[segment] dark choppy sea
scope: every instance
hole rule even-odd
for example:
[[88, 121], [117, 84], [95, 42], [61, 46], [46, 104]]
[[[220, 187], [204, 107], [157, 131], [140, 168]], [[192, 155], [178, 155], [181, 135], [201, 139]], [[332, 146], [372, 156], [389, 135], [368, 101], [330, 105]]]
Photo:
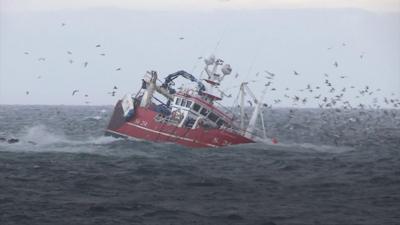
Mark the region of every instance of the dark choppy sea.
[[213, 149], [192, 149], [172, 144], [151, 143], [143, 141], [131, 141], [102, 136], [113, 107], [35, 106], [0, 106], [0, 137], [18, 137], [21, 142], [14, 144], [0, 143], [0, 225], [47, 224], [199, 224], [302, 225], [318, 224], [325, 225], [341, 224], [380, 225], [400, 225], [400, 112], [391, 110], [339, 112], [324, 110], [299, 110], [277, 109], [268, 111], [266, 117], [268, 135], [279, 139], [279, 144], [273, 145], [261, 143]]

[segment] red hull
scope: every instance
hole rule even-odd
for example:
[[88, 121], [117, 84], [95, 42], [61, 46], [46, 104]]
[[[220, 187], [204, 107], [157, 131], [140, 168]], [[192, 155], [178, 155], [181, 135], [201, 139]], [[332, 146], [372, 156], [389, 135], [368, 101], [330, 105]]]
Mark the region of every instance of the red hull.
[[127, 121], [123, 116], [123, 111], [121, 105], [121, 101], [119, 101], [115, 107], [114, 111], [106, 132], [107, 134], [115, 136], [130, 137], [142, 139], [157, 142], [172, 142], [191, 147], [219, 147], [229, 145], [249, 143], [254, 143], [254, 141], [243, 136], [221, 129], [213, 129], [197, 128], [195, 129], [179, 127], [156, 121], [155, 118], [158, 113], [147, 108], [136, 107], [134, 117]]

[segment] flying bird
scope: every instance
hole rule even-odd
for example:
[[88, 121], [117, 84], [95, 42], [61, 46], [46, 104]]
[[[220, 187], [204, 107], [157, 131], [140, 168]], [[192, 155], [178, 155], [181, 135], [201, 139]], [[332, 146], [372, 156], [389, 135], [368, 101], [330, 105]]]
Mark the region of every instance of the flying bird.
[[86, 68], [88, 66], [88, 62], [84, 62], [84, 67]]
[[73, 90], [72, 95], [73, 96], [78, 92], [80, 91], [77, 89], [75, 90]]
[[272, 77], [276, 76], [275, 75], [274, 73], [270, 72], [267, 70], [265, 70], [266, 73]]
[[25, 94], [28, 95], [31, 93], [28, 91], [26, 91]]
[[98, 44], [94, 47], [98, 47], [97, 48], [102, 46], [99, 44]]
[[38, 61], [45, 61], [47, 59], [43, 57], [40, 58], [38, 58]]
[[99, 54], [102, 56], [103, 56], [107, 55], [104, 53]]
[[67, 54], [71, 55], [73, 53], [71, 51], [67, 51]]
[[298, 75], [300, 74], [296, 71], [292, 71], [294, 72], [294, 75]]
[[336, 60], [333, 65], [336, 67], [338, 67], [338, 62]]
[[184, 40], [184, 37], [179, 37], [179, 40]]
[[114, 91], [115, 90], [119, 88], [116, 86], [113, 87]]
[[116, 69], [116, 71], [120, 71], [122, 69], [120, 67]]

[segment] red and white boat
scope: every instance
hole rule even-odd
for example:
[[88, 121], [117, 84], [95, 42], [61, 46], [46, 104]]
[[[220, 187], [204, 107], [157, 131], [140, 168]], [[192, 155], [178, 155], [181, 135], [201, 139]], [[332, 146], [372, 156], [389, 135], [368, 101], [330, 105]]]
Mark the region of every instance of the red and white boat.
[[[142, 86], [136, 95], [125, 95], [116, 105], [106, 131], [107, 135], [129, 138], [142, 139], [157, 142], [172, 142], [191, 147], [216, 147], [239, 144], [252, 143], [265, 137], [264, 123], [261, 111], [262, 103], [256, 99], [247, 86], [247, 82], [240, 85], [240, 109], [237, 114], [223, 107], [218, 102], [226, 95], [218, 88], [226, 75], [230, 74], [232, 70], [230, 64], [224, 64], [223, 60], [211, 56], [204, 60], [206, 65], [204, 69], [208, 77], [200, 80], [185, 71], [181, 71], [168, 75], [163, 83], [159, 80], [156, 71], [147, 72], [142, 81]], [[191, 81], [196, 87], [184, 86], [178, 92], [173, 88], [174, 84], [173, 80], [181, 76]], [[255, 104], [251, 117], [247, 118], [244, 105], [244, 96], [249, 92]], [[261, 118], [262, 130], [256, 128], [257, 117]]]

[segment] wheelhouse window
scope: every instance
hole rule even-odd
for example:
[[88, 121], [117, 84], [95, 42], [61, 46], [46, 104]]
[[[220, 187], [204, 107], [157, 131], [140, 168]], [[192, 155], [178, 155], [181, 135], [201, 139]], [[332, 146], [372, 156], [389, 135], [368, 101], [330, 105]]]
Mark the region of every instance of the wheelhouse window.
[[182, 99], [181, 106], [184, 106], [185, 108], [186, 103], [186, 99]]
[[208, 110], [206, 108], [202, 108], [200, 112], [201, 115], [206, 116], [208, 114]]
[[181, 99], [180, 98], [176, 98], [175, 105], [180, 105], [181, 101]]
[[208, 116], [208, 117], [211, 121], [216, 122], [219, 118], [215, 113], [211, 112]]
[[216, 122], [217, 126], [221, 127], [219, 126], [222, 126], [225, 122], [221, 119], [220, 119]]
[[186, 103], [186, 107], [189, 108], [191, 107], [192, 101], [187, 101]]
[[193, 110], [197, 112], [200, 110], [201, 106], [199, 104], [195, 103], [193, 105]]

